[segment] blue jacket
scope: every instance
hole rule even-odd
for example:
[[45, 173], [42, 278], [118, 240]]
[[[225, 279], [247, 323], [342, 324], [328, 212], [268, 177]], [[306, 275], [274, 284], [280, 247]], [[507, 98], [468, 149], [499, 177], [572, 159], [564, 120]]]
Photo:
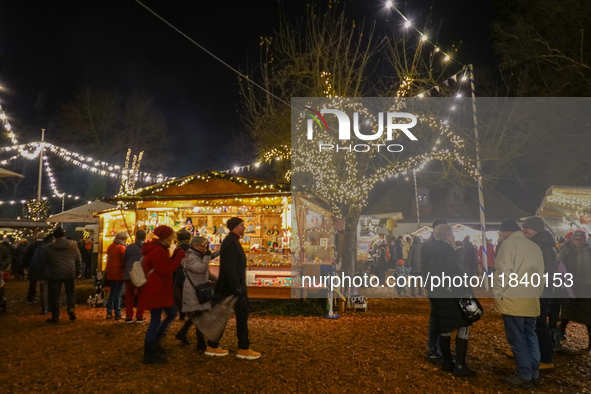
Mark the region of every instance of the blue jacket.
[[134, 263], [141, 260], [142, 256], [141, 252], [145, 241], [143, 240], [139, 240], [134, 243], [128, 246], [125, 251], [124, 256], [125, 265], [124, 278], [125, 281], [131, 280], [130, 276], [130, 272], [132, 268]]

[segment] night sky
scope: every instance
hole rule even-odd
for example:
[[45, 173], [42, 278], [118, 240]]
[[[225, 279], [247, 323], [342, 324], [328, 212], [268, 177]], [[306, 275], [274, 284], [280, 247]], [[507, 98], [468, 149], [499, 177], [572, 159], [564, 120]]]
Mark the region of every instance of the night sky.
[[[25, 0], [0, 3], [0, 85], [4, 87], [0, 93], [0, 98], [12, 120], [39, 128], [47, 126], [47, 120], [56, 116], [61, 105], [69, 101], [80, 87], [115, 88], [125, 93], [137, 90], [146, 90], [156, 97], [158, 106], [165, 111], [170, 129], [175, 138], [173, 163], [162, 171], [167, 175], [180, 176], [210, 168], [223, 155], [226, 139], [243, 130], [240, 120], [237, 78], [235, 74], [152, 15], [134, 1], [74, 1], [42, 2]], [[279, 25], [279, 12], [282, 7], [291, 18], [300, 18], [305, 14], [306, 1], [279, 2], [271, 0], [210, 2], [144, 0], [146, 5], [234, 67], [243, 70], [254, 68], [257, 64], [260, 36], [271, 35]], [[496, 64], [490, 38], [493, 15], [491, 1], [484, 1], [450, 0], [435, 1], [417, 0], [406, 6], [400, 2], [396, 3], [410, 19], [424, 20], [430, 12], [433, 30], [441, 24], [437, 43], [445, 49], [462, 41], [458, 58], [462, 62], [475, 64], [477, 80], [479, 70], [495, 71]], [[402, 23], [392, 12], [384, 12], [384, 1], [347, 1], [345, 14], [358, 22], [363, 18], [376, 20], [378, 32], [383, 34]], [[35, 108], [40, 92], [46, 97], [41, 110]], [[239, 163], [229, 160], [227, 169]], [[64, 146], [75, 151], [81, 151], [80, 147]], [[52, 141], [50, 132], [45, 139]]]

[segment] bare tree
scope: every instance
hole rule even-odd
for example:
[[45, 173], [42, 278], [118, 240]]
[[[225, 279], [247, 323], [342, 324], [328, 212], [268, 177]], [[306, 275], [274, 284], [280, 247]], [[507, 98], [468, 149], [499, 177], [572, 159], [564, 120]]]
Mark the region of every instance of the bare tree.
[[58, 138], [64, 147], [75, 146], [77, 150], [102, 160], [120, 163], [124, 160], [128, 147], [138, 152], [145, 151], [142, 167], [148, 170], [163, 167], [171, 158], [167, 150], [171, 143], [171, 138], [164, 113], [157, 108], [153, 97], [145, 93], [134, 92], [126, 97], [113, 90], [99, 90], [86, 87], [77, 92], [71, 102], [63, 106], [57, 124]]

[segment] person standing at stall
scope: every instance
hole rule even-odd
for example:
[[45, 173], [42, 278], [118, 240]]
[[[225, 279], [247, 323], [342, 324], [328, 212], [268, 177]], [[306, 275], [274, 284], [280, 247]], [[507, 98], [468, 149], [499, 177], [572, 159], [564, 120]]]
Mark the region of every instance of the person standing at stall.
[[109, 282], [110, 288], [109, 297], [107, 303], [107, 311], [106, 320], [114, 319], [116, 321], [121, 320], [121, 295], [125, 281], [124, 282], [125, 267], [126, 265], [124, 257], [126, 249], [126, 241], [129, 237], [128, 233], [123, 231], [116, 234], [113, 242], [107, 249], [106, 255], [107, 253], [106, 277]]
[[220, 271], [218, 280], [216, 284], [214, 298], [217, 300], [222, 300], [229, 296], [235, 296], [237, 299], [235, 306], [235, 310], [238, 342], [238, 348], [237, 358], [252, 360], [260, 358], [261, 354], [250, 349], [250, 344], [248, 336], [248, 309], [249, 305], [246, 284], [246, 257], [243, 249], [240, 243], [240, 237], [243, 235], [245, 228], [243, 220], [237, 217], [233, 217], [227, 221], [227, 228], [231, 231], [222, 242], [220, 250]]
[[146, 237], [146, 232], [143, 230], [138, 230], [136, 234], [136, 242], [126, 247], [124, 255], [125, 267], [124, 277], [125, 285], [125, 298], [126, 316], [125, 323], [133, 323], [134, 313], [134, 297], [136, 293], [138, 299], [136, 315], [136, 323], [144, 323], [145, 299], [141, 297], [142, 287], [136, 287], [131, 279], [130, 274], [131, 271], [135, 262], [141, 260], [143, 247]]
[[[173, 274], [185, 256], [185, 252], [181, 250], [171, 259], [169, 249], [176, 238], [173, 228], [163, 225], [154, 228], [154, 235], [158, 238], [144, 244], [143, 253], [143, 270], [147, 281], [143, 288], [141, 296], [145, 300], [146, 309], [150, 310], [151, 317], [145, 338], [143, 364], [161, 364], [167, 362], [163, 349], [159, 346], [159, 342], [166, 333], [170, 325], [176, 316], [178, 311], [173, 299]], [[162, 321], [162, 312], [166, 313], [166, 318]]]

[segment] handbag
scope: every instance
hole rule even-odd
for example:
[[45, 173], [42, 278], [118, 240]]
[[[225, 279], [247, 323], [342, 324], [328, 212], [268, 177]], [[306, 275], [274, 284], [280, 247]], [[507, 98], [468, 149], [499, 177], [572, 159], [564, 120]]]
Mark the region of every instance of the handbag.
[[202, 304], [209, 302], [213, 299], [214, 294], [213, 283], [209, 282], [195, 286], [190, 277], [183, 266], [183, 269], [185, 276], [189, 281], [191, 285], [194, 289], [199, 303]]
[[471, 323], [475, 323], [482, 317], [483, 313], [483, 309], [477, 298], [473, 294], [471, 290], [463, 297], [458, 299], [457, 301], [463, 316], [467, 322]]

